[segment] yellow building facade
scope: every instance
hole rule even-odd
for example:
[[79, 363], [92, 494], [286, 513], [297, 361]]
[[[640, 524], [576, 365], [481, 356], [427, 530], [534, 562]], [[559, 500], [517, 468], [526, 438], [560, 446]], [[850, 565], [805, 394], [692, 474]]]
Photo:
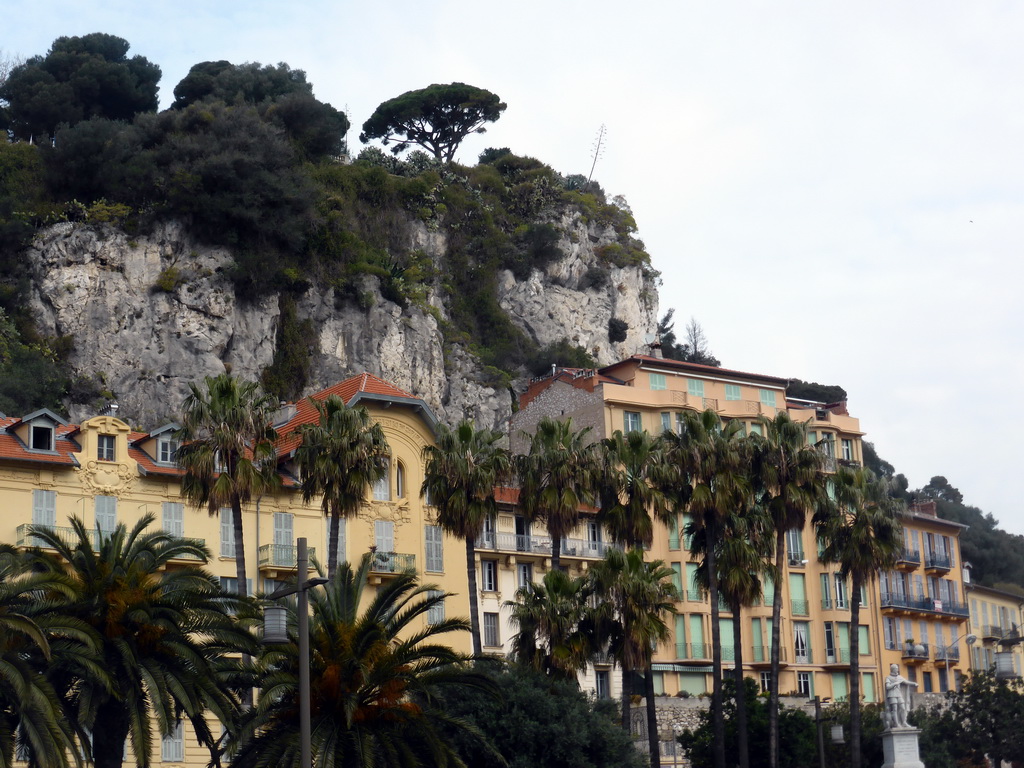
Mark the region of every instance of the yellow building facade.
[[962, 561], [960, 557], [959, 534], [965, 526], [937, 517], [934, 501], [911, 505], [904, 520], [904, 547], [895, 568], [878, 575], [878, 602], [882, 616], [884, 667], [896, 662], [906, 669], [905, 677], [918, 684], [918, 693], [943, 692], [956, 688], [959, 677], [968, 669], [968, 605], [965, 597]]
[[[213, 515], [188, 503], [179, 490], [182, 473], [174, 462], [176, 424], [141, 434], [113, 415], [96, 416], [78, 425], [68, 424], [49, 411], [0, 419], [0, 501], [7, 513], [0, 520], [0, 540], [24, 547], [35, 545], [29, 525], [45, 526], [69, 536], [71, 516], [81, 518], [89, 529], [111, 530], [119, 523], [134, 524], [142, 515], [153, 514], [156, 527], [204, 543], [212, 555], [206, 566], [228, 589], [236, 586], [236, 558], [230, 512]], [[413, 567], [423, 581], [452, 594], [442, 609], [422, 618], [424, 622], [469, 615], [464, 542], [444, 535], [436, 525], [434, 510], [419, 497], [423, 476], [422, 449], [434, 441], [435, 420], [426, 403], [366, 373], [315, 395], [318, 400], [336, 393], [350, 404], [366, 407], [373, 421], [381, 425], [390, 447], [389, 476], [370, 489], [356, 516], [344, 522], [339, 543], [339, 561], [355, 561], [372, 550], [370, 585], [381, 585], [401, 571]], [[262, 496], [243, 508], [248, 593], [269, 592], [296, 574], [296, 538], [305, 536], [316, 557], [327, 566], [328, 524], [317, 499], [307, 507], [298, 491], [293, 460], [299, 426], [317, 419], [316, 409], [305, 401], [281, 408], [275, 425], [280, 433], [279, 468], [284, 488], [275, 494]], [[166, 765], [206, 766], [210, 755], [195, 743], [187, 724], [156, 748], [154, 758]], [[467, 633], [450, 636], [449, 642], [462, 652], [471, 652], [471, 640]], [[174, 566], [193, 567], [201, 563], [184, 559]]]
[[987, 671], [995, 668], [997, 676], [1019, 678], [1024, 672], [1024, 597], [1005, 591], [968, 583], [966, 587], [970, 617], [970, 631], [976, 638], [970, 650], [970, 670], [975, 671]]
[[[808, 421], [808, 440], [825, 454], [827, 468], [841, 463], [858, 466], [863, 460], [860, 426], [841, 403], [819, 403], [786, 399], [787, 379], [638, 355], [599, 370], [567, 369], [533, 380], [511, 422], [512, 445], [519, 450], [542, 417], [572, 418], [575, 427], [591, 426], [593, 440], [608, 437], [615, 431], [645, 430], [655, 434], [677, 427], [683, 411], [713, 409], [725, 420], [739, 420], [746, 434], [759, 432], [758, 417], [771, 418], [786, 409], [795, 421]], [[838, 575], [836, 566], [820, 563], [814, 532], [808, 527], [787, 533], [788, 561], [779, 585], [765, 584], [763, 601], [735, 616], [723, 605], [721, 617], [723, 656], [727, 667], [735, 661], [735, 627], [740, 629], [744, 671], [766, 690], [769, 682], [772, 600], [783, 600], [780, 693], [806, 697], [841, 698], [849, 691], [850, 633], [859, 632], [863, 694], [868, 701], [878, 700], [882, 663], [877, 594], [863, 590], [860, 627], [850, 627], [850, 584]], [[672, 568], [682, 599], [677, 603], [670, 641], [656, 649], [655, 692], [700, 694], [710, 690], [711, 662], [710, 606], [692, 583], [697, 562], [680, 531], [687, 521], [681, 516], [676, 526], [657, 526], [649, 558], [663, 560]]]

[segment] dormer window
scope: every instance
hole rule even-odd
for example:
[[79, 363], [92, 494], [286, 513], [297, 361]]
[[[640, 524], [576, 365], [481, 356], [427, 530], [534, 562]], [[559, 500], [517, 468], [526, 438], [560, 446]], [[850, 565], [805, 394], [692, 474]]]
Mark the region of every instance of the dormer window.
[[98, 437], [97, 452], [99, 461], [115, 461], [115, 436], [111, 435], [101, 434]]
[[32, 424], [30, 432], [30, 446], [31, 450], [42, 451], [54, 451], [54, 430], [52, 426], [45, 424]]
[[173, 464], [175, 461], [175, 455], [178, 448], [178, 441], [169, 438], [158, 440], [158, 462], [165, 464]]

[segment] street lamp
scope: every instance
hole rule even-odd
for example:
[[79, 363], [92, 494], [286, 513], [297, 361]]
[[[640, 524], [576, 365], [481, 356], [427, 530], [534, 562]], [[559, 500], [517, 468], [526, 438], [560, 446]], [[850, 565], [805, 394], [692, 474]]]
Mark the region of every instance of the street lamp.
[[[296, 552], [297, 584], [283, 587], [266, 596], [271, 600], [277, 600], [297, 593], [297, 600], [300, 733], [300, 768], [312, 768], [311, 743], [309, 635], [308, 590], [328, 582], [324, 577], [304, 580], [308, 570], [307, 538], [298, 538]], [[264, 644], [280, 644], [288, 642], [286, 609], [281, 606], [268, 606], [264, 612]]]

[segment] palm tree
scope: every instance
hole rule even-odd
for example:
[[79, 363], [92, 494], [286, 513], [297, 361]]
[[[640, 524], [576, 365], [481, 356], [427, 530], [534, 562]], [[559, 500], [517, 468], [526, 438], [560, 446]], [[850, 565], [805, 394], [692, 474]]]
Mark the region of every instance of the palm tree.
[[210, 555], [203, 545], [157, 530], [147, 532], [155, 517], [146, 514], [129, 530], [123, 523], [99, 539], [99, 548], [93, 547], [94, 535], [79, 518], [72, 518], [73, 539], [67, 541], [47, 527], [34, 528], [32, 533], [57, 555], [36, 550], [31, 561], [34, 568], [50, 574], [65, 575], [69, 589], [61, 607], [70, 617], [89, 626], [98, 640], [100, 662], [108, 677], [83, 676], [72, 670], [56, 670], [57, 688], [73, 695], [77, 708], [77, 724], [92, 733], [92, 757], [97, 768], [121, 767], [124, 747], [129, 737], [138, 766], [148, 767], [154, 743], [153, 718], [164, 737], [173, 730], [182, 715], [190, 720], [199, 743], [209, 748], [212, 760], [216, 760], [217, 740], [206, 719], [210, 711], [223, 723], [233, 722], [238, 702], [223, 684], [220, 672], [228, 654], [254, 650], [253, 634], [228, 614], [240, 605], [238, 598], [226, 598], [214, 577], [200, 567], [168, 568], [171, 561], [184, 557], [205, 562]]
[[[644, 671], [646, 708], [651, 766], [657, 768], [660, 764], [660, 756], [652, 671], [653, 647], [671, 637], [664, 616], [675, 613], [674, 601], [679, 597], [672, 581], [673, 571], [661, 561], [645, 562], [643, 550], [634, 549], [627, 552], [611, 548], [606, 554], [604, 560], [595, 566], [592, 573], [595, 592], [605, 600], [603, 607], [612, 612], [615, 626], [611, 634], [611, 648], [621, 666], [624, 678], [638, 670]], [[629, 699], [624, 696], [622, 704], [624, 712], [629, 712]]]
[[580, 519], [580, 508], [593, 502], [598, 485], [599, 465], [594, 446], [586, 442], [591, 427], [573, 431], [571, 419], [557, 420], [545, 417], [538, 423], [536, 431], [532, 436], [528, 454], [517, 456], [517, 470], [521, 485], [520, 504], [527, 518], [544, 520], [552, 542], [552, 569], [560, 569], [561, 541], [575, 529]]
[[178, 463], [185, 471], [181, 486], [182, 495], [196, 505], [206, 504], [211, 515], [218, 514], [222, 507], [231, 507], [238, 595], [245, 596], [247, 579], [242, 512], [242, 505], [277, 487], [280, 481], [276, 471], [274, 440], [278, 437], [270, 422], [277, 404], [271, 396], [261, 392], [256, 383], [239, 381], [228, 374], [205, 378], [206, 392], [201, 391], [195, 384], [190, 384], [190, 393], [185, 400], [178, 437], [182, 444], [176, 454]]
[[859, 624], [862, 586], [870, 585], [880, 570], [894, 567], [902, 548], [902, 517], [904, 502], [892, 494], [895, 487], [890, 479], [878, 478], [866, 468], [850, 469], [840, 467], [832, 479], [836, 502], [832, 510], [816, 515], [818, 537], [823, 546], [821, 561], [839, 564], [839, 576], [852, 580], [850, 602], [850, 756], [852, 768], [861, 768], [860, 658]]
[[[747, 506], [724, 518], [716, 556], [718, 590], [724, 604], [728, 606], [733, 617], [734, 655], [736, 694], [737, 741], [738, 761], [740, 768], [749, 768], [749, 751], [747, 725], [746, 687], [744, 683], [741, 608], [755, 605], [761, 599], [763, 590], [760, 575], [775, 570], [768, 564], [772, 543], [770, 521], [759, 507]], [[701, 559], [695, 575], [698, 586], [706, 593], [709, 588], [709, 573], [706, 552], [707, 540], [704, 531], [699, 529], [692, 531], [690, 551]]]
[[587, 601], [591, 594], [590, 582], [584, 577], [574, 578], [559, 570], [553, 570], [544, 575], [542, 583], [530, 582], [516, 591], [516, 600], [505, 603], [511, 610], [510, 621], [520, 630], [512, 639], [511, 655], [517, 662], [562, 679], [575, 681], [579, 672], [586, 668], [595, 648], [595, 638], [591, 631], [592, 624], [591, 611]]
[[[650, 545], [653, 539], [653, 518], [669, 524], [676, 515], [664, 490], [663, 474], [665, 470], [664, 442], [641, 429], [624, 434], [619, 430], [601, 443], [600, 507], [597, 518], [615, 542], [628, 547], [637, 548]], [[631, 675], [622, 674], [622, 728], [628, 731]]]
[[423, 448], [424, 478], [421, 492], [437, 510], [437, 523], [444, 531], [465, 540], [471, 632], [474, 656], [482, 653], [478, 603], [475, 543], [482, 532], [485, 519], [496, 515], [495, 487], [508, 480], [511, 468], [510, 453], [498, 444], [503, 435], [487, 429], [476, 429], [472, 421], [464, 420], [454, 430], [442, 425], [438, 431], [435, 444]]
[[51, 668], [75, 668], [90, 671], [96, 678], [109, 684], [109, 678], [96, 662], [97, 639], [89, 626], [61, 610], [58, 599], [42, 599], [42, 595], [66, 595], [70, 585], [63, 574], [52, 572], [33, 573], [26, 558], [11, 546], [0, 544], [0, 766], [12, 766], [19, 745], [29, 756], [29, 762], [35, 765], [68, 766], [68, 755], [77, 756], [75, 721], [64, 716], [62, 697], [44, 674]]
[[[471, 657], [456, 652], [446, 643], [449, 634], [470, 630], [466, 619], [433, 617], [448, 596], [429, 585], [420, 585], [414, 573], [400, 573], [379, 588], [368, 606], [360, 612], [361, 599], [372, 592], [367, 587], [370, 559], [365, 554], [357, 570], [345, 562], [323, 590], [310, 590], [311, 737], [316, 768], [411, 768], [425, 765], [464, 766], [446, 735], [448, 727], [482, 740], [481, 733], [444, 713], [434, 694], [452, 687], [492, 685], [485, 676], [468, 666]], [[262, 691], [257, 705], [247, 713], [227, 748], [233, 765], [255, 768], [296, 768], [299, 758], [297, 641], [295, 605], [291, 605], [290, 643], [265, 648], [255, 667], [255, 681]]]
[[[717, 556], [726, 518], [736, 510], [747, 506], [751, 496], [751, 487], [739, 445], [741, 435], [739, 422], [733, 421], [723, 425], [716, 411], [709, 409], [700, 413], [684, 411], [682, 429], [679, 434], [667, 432], [663, 435], [673, 473], [667, 477], [677, 510], [689, 512], [695, 530], [703, 530], [706, 539], [705, 566], [709, 574], [718, 573]], [[711, 611], [713, 670], [712, 702], [715, 767], [722, 768], [725, 764], [725, 739], [722, 706], [721, 640], [719, 621], [719, 599], [718, 580], [711, 578], [708, 582]]]
[[646, 431], [637, 430], [624, 434], [620, 430], [601, 442], [600, 506], [598, 520], [608, 531], [613, 540], [626, 546], [635, 548], [650, 545], [653, 539], [653, 518], [668, 524], [674, 515], [659, 475], [665, 471], [663, 445], [660, 438], [652, 436]]
[[758, 418], [764, 435], [750, 435], [754, 448], [754, 470], [759, 498], [771, 517], [775, 534], [775, 573], [780, 576], [773, 603], [772, 621], [769, 723], [769, 768], [778, 768], [778, 744], [779, 672], [781, 641], [781, 577], [787, 557], [787, 532], [795, 528], [802, 529], [808, 516], [827, 503], [827, 497], [822, 454], [807, 443], [807, 424], [793, 421], [785, 411], [781, 411], [772, 419]]
[[306, 504], [319, 494], [323, 511], [330, 518], [328, 577], [333, 578], [337, 569], [340, 520], [357, 512], [366, 495], [366, 488], [387, 474], [389, 449], [384, 433], [379, 424], [372, 423], [368, 411], [363, 407], [350, 408], [340, 396], [332, 395], [322, 402], [309, 399], [319, 414], [319, 423], [303, 425], [300, 430], [301, 442], [295, 453], [295, 460], [301, 476], [303, 500]]

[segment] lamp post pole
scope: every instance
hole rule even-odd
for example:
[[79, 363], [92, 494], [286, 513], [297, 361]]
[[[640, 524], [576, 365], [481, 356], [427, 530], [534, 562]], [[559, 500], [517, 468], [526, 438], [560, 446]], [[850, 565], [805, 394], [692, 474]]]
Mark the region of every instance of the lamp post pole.
[[300, 745], [300, 768], [312, 768], [311, 747], [310, 681], [308, 598], [307, 591], [309, 586], [306, 582], [308, 567], [307, 538], [297, 538], [297, 570], [298, 596], [297, 600], [298, 618], [299, 683]]
[[[297, 593], [298, 671], [299, 724], [300, 728], [300, 768], [312, 768], [311, 740], [309, 630], [308, 590], [328, 582], [325, 578], [308, 578], [308, 554], [306, 538], [298, 538], [296, 544], [296, 585], [282, 587], [267, 596], [269, 600], [276, 600]], [[264, 642], [273, 645], [289, 643], [285, 608], [280, 606], [267, 606], [264, 615]]]

